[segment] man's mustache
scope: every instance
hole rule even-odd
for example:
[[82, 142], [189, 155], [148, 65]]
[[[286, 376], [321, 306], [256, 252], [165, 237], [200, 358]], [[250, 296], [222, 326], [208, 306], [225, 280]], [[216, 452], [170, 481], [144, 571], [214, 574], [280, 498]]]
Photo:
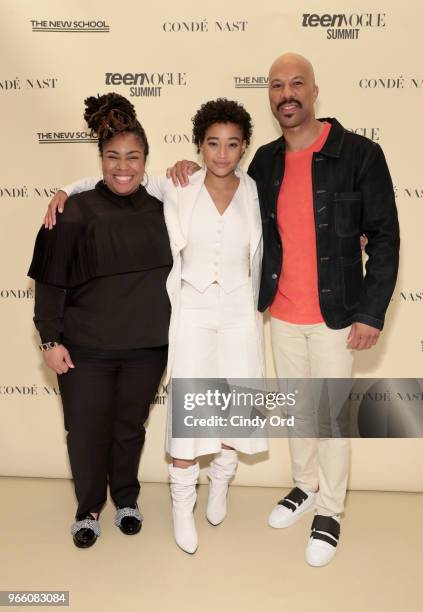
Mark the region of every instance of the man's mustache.
[[289, 98], [282, 100], [277, 106], [277, 110], [279, 111], [282, 106], [286, 104], [292, 103], [297, 105], [300, 108], [302, 108], [302, 106], [301, 102], [293, 98]]

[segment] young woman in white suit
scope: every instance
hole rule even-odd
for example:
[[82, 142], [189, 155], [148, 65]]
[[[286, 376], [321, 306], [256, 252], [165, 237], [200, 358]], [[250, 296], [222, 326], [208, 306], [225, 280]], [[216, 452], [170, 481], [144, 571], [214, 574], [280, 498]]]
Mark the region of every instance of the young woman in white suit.
[[[250, 141], [252, 129], [250, 116], [240, 104], [221, 98], [203, 105], [193, 119], [193, 139], [203, 157], [204, 168], [192, 176], [188, 187], [175, 187], [170, 179], [150, 178], [146, 186], [148, 192], [164, 202], [164, 211], [173, 257], [173, 266], [167, 281], [167, 288], [172, 308], [169, 336], [167, 378], [262, 378], [264, 373], [263, 327], [262, 316], [257, 310], [262, 254], [262, 228], [256, 184], [237, 166]], [[173, 404], [168, 413], [166, 448], [172, 459], [169, 469], [175, 540], [185, 552], [194, 553], [199, 545], [193, 513], [199, 469], [198, 456], [215, 454], [209, 466], [209, 492], [206, 515], [210, 523], [217, 525], [226, 517], [226, 501], [229, 481], [234, 476], [238, 462], [237, 451], [251, 454], [267, 450], [267, 439], [172, 438], [172, 418], [182, 418], [183, 407]], [[68, 194], [91, 188], [99, 180], [95, 177], [79, 181], [62, 189]], [[57, 208], [57, 199], [50, 208]]]

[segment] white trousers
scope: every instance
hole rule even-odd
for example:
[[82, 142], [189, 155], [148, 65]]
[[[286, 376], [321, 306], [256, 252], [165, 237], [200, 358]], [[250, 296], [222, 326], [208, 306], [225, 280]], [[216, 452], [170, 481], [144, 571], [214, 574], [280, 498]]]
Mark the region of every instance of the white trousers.
[[[262, 377], [252, 286], [250, 282], [228, 293], [224, 292], [220, 285], [213, 283], [203, 293], [198, 291], [188, 283], [182, 282], [180, 311], [176, 339], [175, 354], [172, 371], [173, 378], [243, 378], [257, 379]], [[265, 438], [255, 439], [249, 438], [229, 439], [207, 438], [172, 438], [172, 409], [174, 418], [183, 418], [183, 407], [174, 405], [170, 396], [168, 415], [166, 441], [166, 449], [172, 457], [180, 459], [193, 459], [201, 455], [219, 452], [223, 443], [245, 453], [255, 453], [267, 450], [267, 442]]]
[[[272, 348], [278, 378], [351, 378], [354, 351], [347, 348], [346, 341], [351, 327], [339, 330], [330, 329], [325, 323], [310, 325], [299, 325], [286, 322], [272, 317], [271, 325]], [[317, 502], [317, 513], [328, 516], [343, 513], [349, 471], [350, 441], [345, 438], [289, 438], [292, 467], [292, 474], [295, 485], [306, 491], [318, 491]]]

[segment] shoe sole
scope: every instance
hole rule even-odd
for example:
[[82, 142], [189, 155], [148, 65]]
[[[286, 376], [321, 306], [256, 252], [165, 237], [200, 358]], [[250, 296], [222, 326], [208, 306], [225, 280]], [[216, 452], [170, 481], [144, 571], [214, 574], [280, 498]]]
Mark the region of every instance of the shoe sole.
[[190, 555], [194, 555], [197, 552], [198, 548], [198, 547], [193, 551], [192, 552], [188, 551], [180, 546], [177, 542], [175, 542], [179, 549], [183, 551], [185, 553]]
[[81, 543], [74, 539], [73, 540], [75, 546], [81, 549], [84, 549], [92, 547], [96, 542], [98, 538], [96, 537], [91, 543], [85, 544]]
[[209, 524], [213, 526], [214, 527], [216, 527], [222, 524], [224, 521], [226, 517], [221, 521], [218, 523], [213, 523], [206, 515], [206, 518]]
[[138, 531], [129, 532], [125, 531], [119, 524], [119, 527], [120, 531], [125, 535], [129, 535], [129, 536], [138, 534], [141, 530], [142, 526], [142, 522], [137, 530]]
[[335, 556], [335, 555], [332, 557], [327, 561], [323, 563], [313, 563], [308, 560], [307, 557], [305, 559], [308, 565], [312, 567], [324, 567], [330, 564], [333, 560]]
[[320, 564], [316, 564], [312, 563], [306, 559], [307, 564], [311, 567], [325, 567], [330, 564], [333, 559], [332, 559], [325, 563]]

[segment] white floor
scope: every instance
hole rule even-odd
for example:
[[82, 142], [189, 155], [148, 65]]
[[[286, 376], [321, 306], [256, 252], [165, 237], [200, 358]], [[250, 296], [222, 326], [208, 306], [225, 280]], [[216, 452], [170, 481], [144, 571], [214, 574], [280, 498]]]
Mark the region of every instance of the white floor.
[[200, 486], [196, 515], [200, 544], [197, 554], [189, 556], [178, 549], [172, 540], [169, 494], [165, 484], [143, 484], [141, 507], [145, 517], [144, 527], [138, 536], [126, 537], [113, 525], [114, 510], [112, 504], [108, 504], [101, 517], [102, 535], [93, 548], [86, 550], [75, 549], [69, 532], [74, 510], [72, 482], [64, 480], [0, 478], [0, 590], [70, 590], [70, 610], [81, 611], [209, 612], [304, 612], [419, 612], [423, 609], [422, 586], [423, 550], [423, 494], [399, 493], [353, 492], [349, 494], [339, 550], [333, 563], [325, 568], [310, 568], [303, 560], [312, 515], [307, 515], [289, 530], [274, 530], [267, 526], [267, 513], [285, 491], [270, 488], [232, 487], [230, 494], [230, 511], [226, 521], [219, 527], [210, 527], [204, 516], [207, 488]]

